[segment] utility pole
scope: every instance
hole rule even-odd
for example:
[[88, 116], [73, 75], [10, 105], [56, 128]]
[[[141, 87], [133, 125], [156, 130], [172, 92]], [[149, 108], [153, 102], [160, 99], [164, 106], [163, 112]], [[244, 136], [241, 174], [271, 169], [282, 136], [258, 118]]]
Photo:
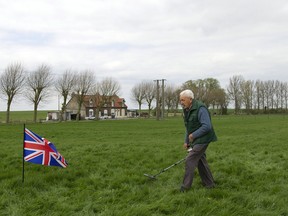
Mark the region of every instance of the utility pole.
[[165, 79], [162, 79], [162, 109], [161, 116], [163, 120], [164, 118], [164, 113], [165, 103], [164, 86]]
[[164, 106], [165, 108], [164, 103], [164, 83], [166, 79], [160, 79], [156, 80], [153, 81], [156, 81], [156, 120], [159, 120], [160, 118], [160, 89], [159, 89], [160, 87], [159, 82], [162, 81], [162, 108], [161, 117], [163, 120], [164, 116]]
[[159, 97], [160, 99], [159, 92], [159, 80], [153, 80], [156, 81], [156, 120], [159, 120]]

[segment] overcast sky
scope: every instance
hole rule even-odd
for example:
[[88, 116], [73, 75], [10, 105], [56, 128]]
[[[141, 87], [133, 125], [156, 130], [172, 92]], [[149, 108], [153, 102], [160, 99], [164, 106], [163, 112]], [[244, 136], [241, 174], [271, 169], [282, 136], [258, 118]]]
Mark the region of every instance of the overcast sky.
[[[9, 64], [20, 61], [28, 71], [34, 70], [43, 63], [51, 66], [55, 75], [60, 74], [70, 68], [78, 71], [93, 70], [98, 81], [106, 77], [114, 77], [121, 85], [121, 92], [120, 97], [125, 97], [129, 109], [138, 106], [130, 100], [130, 93], [133, 86], [143, 80], [166, 79], [168, 84], [179, 85], [188, 80], [204, 79], [211, 77], [218, 80], [223, 88], [227, 87], [230, 78], [235, 75], [241, 75], [247, 80], [273, 80], [288, 81], [288, 0], [282, 0], [145, 0], [15, 0], [11, 1], [0, 0], [0, 75]], [[34, 106], [19, 99], [12, 104], [12, 110], [32, 110]], [[48, 110], [59, 108], [56, 92], [48, 103], [40, 105], [39, 109]], [[0, 100], [0, 110], [6, 110], [6, 104], [5, 100]]]

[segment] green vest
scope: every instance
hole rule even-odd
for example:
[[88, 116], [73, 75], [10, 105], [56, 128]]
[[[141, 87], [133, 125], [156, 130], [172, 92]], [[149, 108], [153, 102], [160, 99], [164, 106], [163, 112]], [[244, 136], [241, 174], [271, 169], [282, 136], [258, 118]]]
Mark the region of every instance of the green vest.
[[[189, 111], [184, 111], [184, 121], [187, 133], [187, 134], [191, 134], [192, 133], [201, 127], [201, 124], [198, 119], [198, 112], [200, 108], [200, 107], [204, 107], [207, 109], [205, 105], [201, 102], [197, 100], [193, 99], [191, 109], [190, 107]], [[206, 144], [217, 140], [217, 138], [212, 125], [212, 130], [211, 130], [206, 134], [193, 140], [192, 145], [192, 146], [196, 144]], [[211, 121], [211, 117], [209, 111], [207, 110], [209, 114], [210, 119]]]

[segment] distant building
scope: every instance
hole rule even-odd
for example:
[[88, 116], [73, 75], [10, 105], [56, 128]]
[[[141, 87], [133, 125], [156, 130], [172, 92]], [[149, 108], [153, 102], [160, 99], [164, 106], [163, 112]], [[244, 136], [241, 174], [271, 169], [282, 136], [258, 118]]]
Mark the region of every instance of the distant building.
[[[60, 111], [51, 111], [47, 112], [46, 122], [47, 121], [58, 121], [60, 119], [60, 115], [61, 115]], [[69, 112], [65, 112], [67, 113], [63, 114], [63, 119], [67, 120], [71, 120], [71, 113]]]
[[[125, 100], [124, 98], [120, 98], [116, 95], [109, 97], [109, 101], [106, 96], [106, 102], [103, 97], [99, 95], [85, 95], [84, 97], [84, 101], [81, 107], [80, 112], [80, 118], [83, 119], [95, 119], [97, 115], [96, 116], [97, 109], [98, 111], [98, 117], [101, 118], [120, 118], [127, 117], [127, 105], [125, 104]], [[78, 109], [77, 96], [79, 95], [73, 94], [66, 106], [66, 111], [71, 114], [71, 119], [77, 118], [76, 117], [76, 116]]]
[[127, 110], [127, 117], [134, 118], [139, 116], [139, 114], [136, 109], [129, 109], [131, 110]]

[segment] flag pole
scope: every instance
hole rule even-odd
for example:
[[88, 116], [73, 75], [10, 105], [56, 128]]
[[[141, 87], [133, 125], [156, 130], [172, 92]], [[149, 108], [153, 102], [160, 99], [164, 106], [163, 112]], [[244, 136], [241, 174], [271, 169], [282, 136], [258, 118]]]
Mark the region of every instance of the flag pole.
[[22, 164], [22, 183], [24, 183], [24, 154], [25, 140], [25, 124], [24, 122], [23, 135], [23, 149]]

